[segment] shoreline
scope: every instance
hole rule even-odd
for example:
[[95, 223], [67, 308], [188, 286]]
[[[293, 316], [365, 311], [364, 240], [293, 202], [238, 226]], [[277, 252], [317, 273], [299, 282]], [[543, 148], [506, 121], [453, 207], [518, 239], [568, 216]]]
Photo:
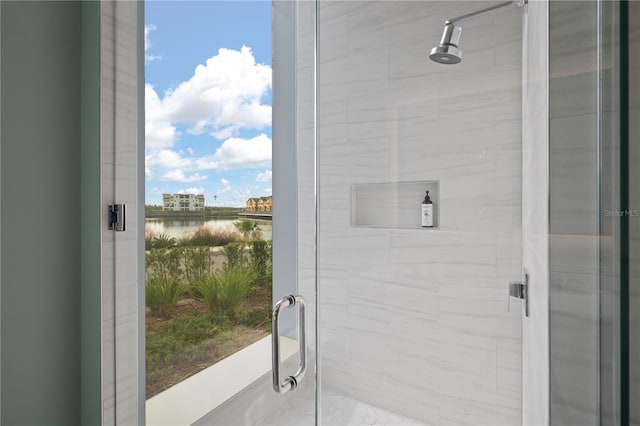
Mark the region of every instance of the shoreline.
[[248, 212], [242, 211], [238, 212], [234, 211], [225, 211], [185, 212], [163, 211], [145, 211], [145, 219], [164, 219], [168, 218], [175, 219], [198, 219], [202, 220], [215, 219], [254, 219], [268, 221], [272, 221], [272, 215], [255, 212]]

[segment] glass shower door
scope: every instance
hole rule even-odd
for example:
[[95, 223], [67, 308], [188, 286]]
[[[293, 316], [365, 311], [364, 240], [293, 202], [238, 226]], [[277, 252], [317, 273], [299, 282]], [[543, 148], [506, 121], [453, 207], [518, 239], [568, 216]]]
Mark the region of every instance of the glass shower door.
[[[318, 247], [320, 424], [520, 424], [522, 415], [522, 325], [524, 314], [521, 302], [513, 299], [508, 311], [507, 284], [523, 278], [522, 197], [522, 8], [514, 7], [480, 16], [463, 24], [463, 62], [447, 66], [430, 61], [427, 54], [440, 39], [444, 20], [495, 4], [490, 2], [321, 1], [318, 8], [317, 121]], [[427, 195], [433, 204], [433, 226], [422, 226], [422, 205]], [[547, 280], [542, 275], [532, 275], [533, 280]]]
[[[248, 424], [315, 425], [315, 316], [314, 193], [301, 190], [308, 179], [313, 183], [313, 170], [296, 161], [313, 155], [313, 104], [314, 11], [313, 2], [161, 2], [153, 5], [157, 18], [162, 11], [171, 16], [188, 11], [194, 19], [189, 30], [195, 34], [195, 43], [203, 38], [201, 29], [234, 24], [225, 21], [247, 17], [235, 29], [234, 38], [256, 41], [269, 18], [273, 44], [268, 56], [256, 48], [253, 57], [250, 43], [234, 53], [235, 46], [223, 45], [214, 56], [195, 69], [193, 80], [204, 80], [194, 95], [200, 101], [214, 103], [226, 112], [211, 111], [210, 123], [225, 114], [236, 117], [234, 123], [254, 129], [252, 112], [260, 111], [262, 121], [268, 113], [268, 126], [255, 130], [270, 146], [245, 143], [251, 132], [228, 135], [216, 146], [207, 132], [203, 149], [211, 148], [210, 156], [227, 159], [227, 163], [210, 167], [208, 174], [224, 173], [227, 188], [216, 196], [219, 206], [229, 206], [229, 200], [273, 188], [272, 231], [272, 243], [258, 244], [255, 229], [250, 227], [239, 243], [203, 251], [215, 256], [193, 294], [196, 298], [206, 294], [222, 300], [234, 292], [233, 273], [249, 271], [239, 277], [244, 281], [258, 274], [251, 291], [225, 310], [212, 303], [204, 319], [213, 318], [201, 352], [218, 356], [214, 363], [188, 356], [172, 357], [178, 365], [197, 363], [200, 370], [149, 398], [146, 404], [147, 425], [169, 424], [236, 425]], [[265, 216], [263, 209], [253, 210], [248, 207], [233, 220], [237, 226]], [[188, 335], [192, 329], [202, 330], [201, 322], [184, 318], [184, 329], [177, 329], [177, 335]], [[238, 62], [229, 63], [219, 60], [224, 51], [236, 55]], [[168, 348], [148, 345], [155, 357], [159, 359]], [[233, 347], [226, 341], [245, 337], [246, 345]], [[185, 256], [184, 271], [199, 259]], [[148, 252], [148, 260], [155, 260], [152, 255], [168, 253], [154, 248]], [[229, 101], [223, 95], [236, 90], [241, 94]], [[274, 255], [258, 258], [260, 246]], [[268, 90], [264, 91], [265, 72], [271, 72]], [[216, 213], [221, 209], [209, 208], [197, 215]], [[195, 309], [181, 302], [180, 307], [190, 313]], [[177, 255], [194, 252], [188, 247], [179, 250]], [[259, 85], [254, 72], [256, 67], [261, 69]], [[300, 61], [310, 59], [309, 67], [300, 66]], [[235, 169], [237, 181], [230, 176], [230, 169]], [[212, 32], [211, 38], [228, 36]], [[148, 272], [154, 273], [161, 268], [148, 268]], [[234, 112], [233, 101], [241, 103]], [[271, 164], [265, 165], [265, 157], [270, 157]], [[176, 319], [182, 313], [171, 312]], [[147, 87], [147, 96], [154, 90]], [[149, 21], [150, 29], [157, 23]], [[239, 160], [244, 166], [233, 165]]]

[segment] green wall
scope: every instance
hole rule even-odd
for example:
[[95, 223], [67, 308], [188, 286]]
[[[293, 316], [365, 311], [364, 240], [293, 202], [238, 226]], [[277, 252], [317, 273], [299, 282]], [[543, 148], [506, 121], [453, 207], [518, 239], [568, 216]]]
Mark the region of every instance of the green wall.
[[100, 3], [95, 0], [82, 3], [81, 18], [81, 167], [80, 189], [81, 235], [81, 298], [80, 313], [81, 341], [81, 425], [99, 425], [101, 421], [101, 329], [100, 256], [101, 230], [100, 152]]
[[16, 2], [2, 1], [0, 17], [1, 66], [0, 145], [0, 233], [1, 421], [3, 425], [36, 424], [53, 425], [99, 424], [100, 413], [99, 191], [99, 3], [61, 2]]

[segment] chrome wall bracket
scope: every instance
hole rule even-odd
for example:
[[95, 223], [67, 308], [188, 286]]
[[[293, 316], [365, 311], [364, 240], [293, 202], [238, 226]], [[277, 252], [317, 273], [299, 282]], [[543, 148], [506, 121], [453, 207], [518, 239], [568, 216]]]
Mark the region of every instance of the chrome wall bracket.
[[524, 273], [524, 281], [513, 281], [509, 282], [508, 293], [508, 311], [510, 311], [510, 306], [511, 298], [515, 298], [523, 300], [524, 313], [526, 317], [529, 317], [529, 275], [527, 270], [525, 268]]
[[[272, 314], [272, 371], [273, 387], [276, 393], [283, 393], [297, 389], [298, 381], [302, 380], [306, 370], [306, 357], [305, 320], [306, 316], [305, 311], [305, 299], [298, 295], [289, 295], [277, 302], [274, 306]], [[287, 377], [283, 381], [280, 376], [280, 337], [279, 324], [280, 314], [283, 308], [293, 307], [298, 306], [298, 332], [299, 354], [299, 367], [295, 374]]]
[[452, 18], [446, 20], [445, 23], [453, 24], [470, 18], [505, 7], [510, 6], [522, 7], [528, 3], [528, 0], [512, 0], [500, 3], [478, 10], [462, 15]]

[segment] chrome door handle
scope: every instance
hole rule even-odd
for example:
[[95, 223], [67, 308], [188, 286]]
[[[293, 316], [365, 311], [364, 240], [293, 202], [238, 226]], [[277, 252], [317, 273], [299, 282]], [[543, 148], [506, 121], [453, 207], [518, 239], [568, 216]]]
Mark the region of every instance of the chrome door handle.
[[[305, 327], [305, 300], [300, 296], [296, 296], [290, 295], [277, 302], [274, 306], [272, 316], [272, 358], [273, 388], [278, 393], [283, 393], [294, 390], [297, 386], [298, 382], [302, 379], [306, 370], [306, 350]], [[280, 314], [283, 308], [292, 307], [298, 304], [298, 331], [299, 353], [299, 367], [296, 373], [293, 375], [281, 380], [280, 375], [280, 343], [279, 322]]]
[[[306, 362], [305, 315], [305, 302], [302, 296], [289, 295], [277, 302], [274, 306], [272, 314], [272, 371], [273, 387], [276, 393], [283, 393], [294, 390], [297, 386], [298, 382], [303, 378], [306, 370]], [[298, 331], [299, 353], [299, 366], [297, 372], [293, 375], [281, 380], [280, 375], [280, 346], [279, 319], [280, 313], [283, 308], [291, 307], [298, 306]]]

